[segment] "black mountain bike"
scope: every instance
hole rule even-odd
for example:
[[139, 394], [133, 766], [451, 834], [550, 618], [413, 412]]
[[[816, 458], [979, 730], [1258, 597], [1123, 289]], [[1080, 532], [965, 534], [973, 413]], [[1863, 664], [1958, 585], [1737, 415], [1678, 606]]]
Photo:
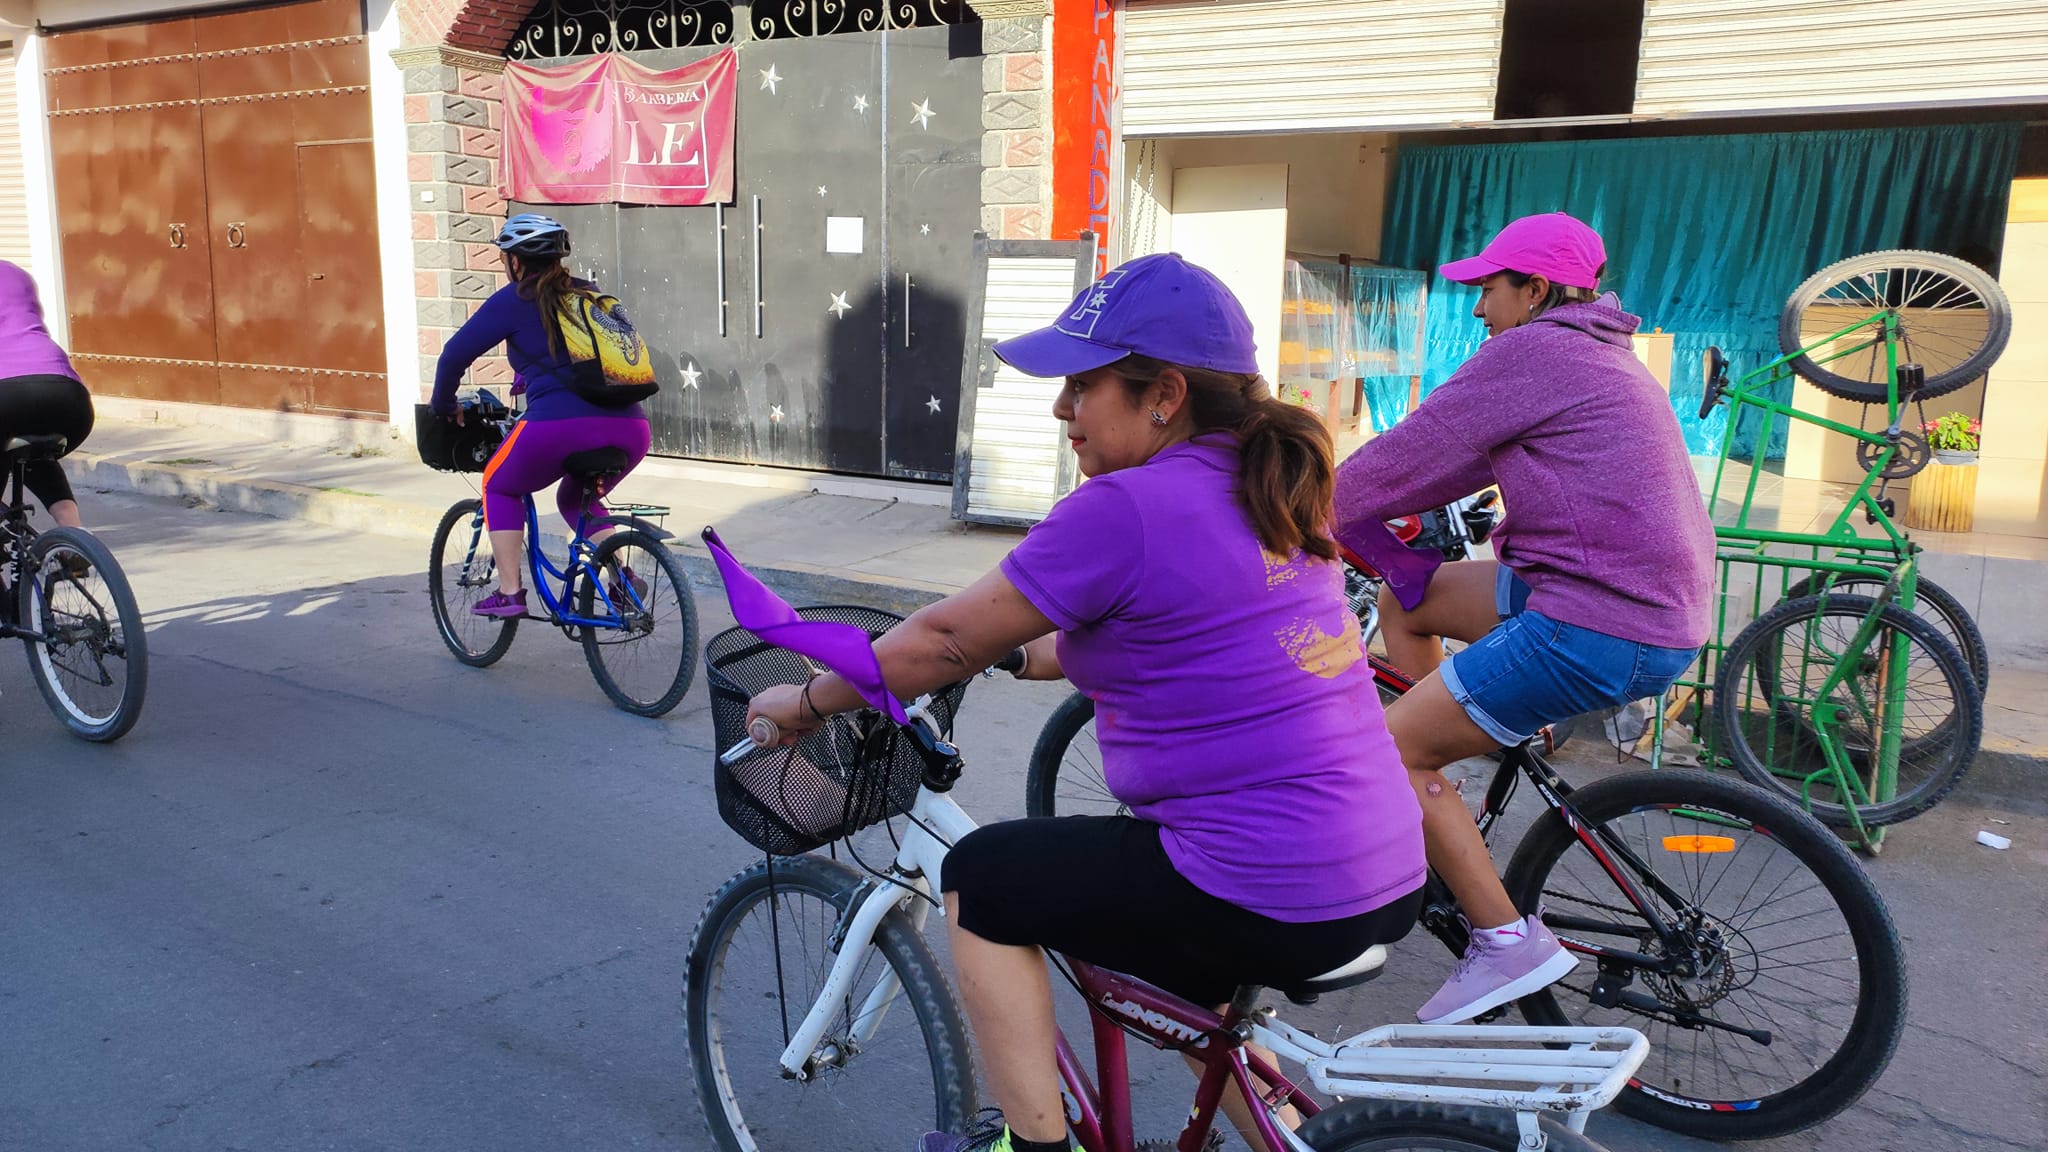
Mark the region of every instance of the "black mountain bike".
[[11, 487], [0, 521], [0, 636], [23, 639], [34, 680], [50, 708], [74, 734], [93, 742], [110, 742], [129, 732], [139, 716], [147, 684], [146, 639], [133, 592], [108, 547], [84, 529], [59, 527], [39, 532], [29, 522], [24, 475], [30, 461], [61, 458], [69, 446], [62, 435], [17, 436], [0, 448], [0, 464]]
[[[1792, 1133], [1823, 1121], [1853, 1104], [1878, 1079], [1896, 1048], [1905, 1020], [1906, 978], [1902, 946], [1882, 897], [1843, 844], [1795, 804], [1738, 780], [1700, 771], [1629, 772], [1574, 789], [1528, 744], [1502, 751], [1477, 821], [1489, 837], [1524, 779], [1547, 809], [1522, 838], [1504, 874], [1506, 889], [1520, 910], [1537, 913], [1582, 964], [1562, 981], [1517, 1003], [1532, 1025], [1622, 1025], [1643, 1031], [1652, 1053], [1615, 1105], [1624, 1114], [1679, 1133], [1715, 1140], [1759, 1139]], [[1093, 729], [1094, 703], [1076, 692], [1053, 713], [1035, 747], [1026, 780], [1029, 816], [1100, 814], [1120, 810], [1104, 780]], [[1456, 954], [1464, 953], [1468, 930], [1447, 887], [1432, 874], [1420, 923]], [[1373, 657], [1372, 669], [1383, 697], [1399, 696], [1413, 684]]]

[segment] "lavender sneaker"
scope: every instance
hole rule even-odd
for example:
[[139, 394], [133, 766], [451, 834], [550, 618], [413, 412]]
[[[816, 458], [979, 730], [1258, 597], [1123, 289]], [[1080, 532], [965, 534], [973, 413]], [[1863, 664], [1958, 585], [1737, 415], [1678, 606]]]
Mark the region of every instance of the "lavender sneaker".
[[[1010, 1133], [999, 1112], [989, 1108], [966, 1135], [937, 1132], [926, 1133], [919, 1141], [916, 1152], [1012, 1152]], [[1080, 1152], [1077, 1145], [1074, 1152]]]
[[1572, 971], [1578, 961], [1534, 915], [1520, 922], [1525, 936], [1520, 942], [1506, 945], [1495, 943], [1489, 935], [1477, 932], [1443, 988], [1418, 1011], [1418, 1019], [1425, 1024], [1455, 1024], [1549, 986]]
[[503, 619], [524, 617], [527, 613], [526, 604], [526, 590], [522, 588], [518, 592], [508, 595], [502, 592], [495, 592], [488, 597], [472, 606], [471, 611], [473, 615]]

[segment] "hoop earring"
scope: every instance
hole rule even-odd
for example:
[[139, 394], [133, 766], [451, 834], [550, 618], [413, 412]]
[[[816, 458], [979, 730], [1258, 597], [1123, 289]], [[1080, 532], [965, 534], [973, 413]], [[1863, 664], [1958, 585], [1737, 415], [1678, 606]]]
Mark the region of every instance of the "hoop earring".
[[1151, 422], [1156, 426], [1165, 426], [1167, 423], [1167, 419], [1158, 409], [1153, 409], [1150, 413]]

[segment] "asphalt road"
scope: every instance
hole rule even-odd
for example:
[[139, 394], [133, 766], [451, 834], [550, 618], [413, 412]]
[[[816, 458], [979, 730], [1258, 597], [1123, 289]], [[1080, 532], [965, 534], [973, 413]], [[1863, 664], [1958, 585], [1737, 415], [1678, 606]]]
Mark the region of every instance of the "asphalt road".
[[[106, 494], [87, 494], [88, 513], [130, 572], [151, 625], [151, 697], [139, 727], [112, 748], [73, 741], [45, 710], [21, 661], [0, 662], [0, 1149], [279, 1149], [708, 1149], [688, 1083], [678, 996], [687, 937], [707, 896], [753, 854], [718, 822], [709, 783], [710, 726], [701, 679], [682, 708], [663, 720], [634, 719], [607, 706], [573, 645], [529, 625], [500, 667], [481, 672], [457, 666], [433, 634], [424, 592], [424, 545]], [[2048, 802], [2016, 807], [1962, 795], [1898, 831], [1871, 867], [1907, 939], [1913, 978], [1911, 1024], [1890, 1073], [1857, 1109], [1816, 1131], [1759, 1148], [1938, 1152], [2041, 1148], [2048, 1125], [2043, 1003], [2048, 1001]], [[959, 729], [973, 766], [956, 795], [982, 820], [1020, 815], [1024, 754], [1061, 689], [1003, 681], [975, 688]], [[1334, 1008], [1363, 1023], [1407, 1018], [1448, 968], [1435, 944], [1418, 939], [1397, 949], [1390, 974]], [[1170, 1135], [1191, 1083], [1170, 1059], [1147, 1052], [1136, 1060], [1147, 1136]], [[1592, 1130], [1617, 1152], [1707, 1147], [1603, 1115]], [[707, 631], [729, 622], [713, 589], [698, 598]], [[2014, 838], [2006, 853], [1970, 842], [1980, 826]]]

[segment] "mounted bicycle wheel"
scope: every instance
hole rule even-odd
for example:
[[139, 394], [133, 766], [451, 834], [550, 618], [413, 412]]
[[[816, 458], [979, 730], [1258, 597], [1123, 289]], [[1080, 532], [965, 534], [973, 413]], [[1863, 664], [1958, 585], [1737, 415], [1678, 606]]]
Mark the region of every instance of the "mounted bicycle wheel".
[[[1893, 604], [1884, 607], [1875, 633], [1861, 651], [1851, 651], [1857, 632], [1878, 606], [1871, 597], [1832, 595], [1781, 601], [1744, 629], [1721, 658], [1714, 695], [1726, 753], [1745, 779], [1801, 801], [1824, 822], [1837, 827], [1880, 826], [1908, 819], [1930, 808], [1958, 784], [1979, 751], [1983, 726], [1982, 696], [1964, 658], [1930, 622]], [[1875, 799], [1875, 749], [1892, 710], [1891, 653], [1902, 644], [1905, 649], [1905, 679], [1895, 713], [1900, 731], [1891, 797]], [[1845, 661], [1849, 674], [1827, 697], [1841, 718], [1833, 731], [1857, 779], [1854, 785], [1831, 770], [1813, 713], [1826, 679]]]
[[[1980, 689], [1988, 689], [1989, 670], [1988, 646], [1976, 622], [1955, 596], [1925, 576], [1917, 578], [1913, 612], [1935, 626], [1961, 653]], [[1847, 593], [1874, 597], [1886, 584], [1886, 578], [1865, 574], [1837, 574], [1816, 572], [1789, 586], [1782, 599], [1802, 598], [1825, 591], [1830, 594]]]
[[1094, 726], [1095, 704], [1078, 690], [1060, 704], [1045, 723], [1029, 759], [1026, 782], [1027, 817], [1127, 814], [1127, 808], [1110, 793], [1104, 774]]
[[965, 1131], [978, 1109], [967, 1030], [936, 958], [900, 909], [884, 917], [824, 1038], [800, 1077], [786, 1077], [778, 1061], [788, 1039], [820, 994], [835, 957], [835, 931], [862, 887], [862, 875], [833, 861], [806, 856], [775, 859], [756, 865], [729, 880], [705, 910], [691, 937], [684, 992], [688, 1044], [698, 1101], [718, 1146], [726, 1152], [796, 1152], [825, 1145], [851, 1149], [911, 1149], [925, 1131]]
[[141, 615], [129, 584], [109, 548], [84, 529], [60, 527], [38, 535], [28, 547], [28, 570], [15, 584], [17, 621], [35, 635], [23, 637], [31, 673], [46, 703], [72, 733], [92, 742], [112, 742], [127, 733], [138, 720], [147, 688], [147, 642]]
[[1899, 314], [1898, 362], [1920, 364], [1926, 380], [1917, 397], [1925, 400], [1949, 393], [1984, 375], [2005, 348], [2011, 329], [2011, 309], [2004, 292], [1989, 274], [1963, 260], [1924, 251], [1898, 250], [1872, 253], [1841, 261], [1817, 272], [1791, 294], [1780, 317], [1779, 340], [1782, 353], [1801, 353], [1789, 363], [1794, 372], [1835, 396], [1868, 404], [1887, 403], [1890, 370], [1883, 332], [1876, 326], [1861, 327], [1837, 340], [1828, 340], [1837, 332], [1888, 310]]
[[[1355, 1099], [1342, 1101], [1306, 1120], [1294, 1134], [1318, 1152], [1515, 1152], [1522, 1147], [1514, 1113], [1496, 1109]], [[1548, 1149], [1557, 1152], [1600, 1152], [1599, 1147], [1545, 1114], [1539, 1118]]]
[[[1534, 910], [1567, 942], [1613, 950], [1607, 960], [1583, 955], [1578, 970], [1519, 1004], [1531, 1024], [1630, 1026], [1648, 1035], [1652, 1053], [1615, 1105], [1623, 1113], [1666, 1129], [1710, 1140], [1746, 1140], [1784, 1135], [1819, 1123], [1855, 1103], [1883, 1073], [1897, 1045], [1905, 1018], [1906, 978], [1902, 949], [1885, 903], [1846, 848], [1818, 822], [1781, 797], [1712, 772], [1669, 769], [1610, 777], [1570, 793], [1568, 801], [1600, 851], [1589, 850], [1556, 810], [1542, 816], [1520, 842], [1503, 880], [1518, 907]], [[1669, 947], [1645, 917], [1644, 906], [1680, 935], [1680, 947]]]
[[475, 667], [487, 667], [503, 657], [514, 638], [519, 620], [476, 616], [470, 609], [497, 589], [497, 572], [483, 524], [481, 500], [472, 498], [455, 503], [444, 515], [433, 538], [428, 576], [430, 599], [439, 635], [460, 662]]
[[576, 596], [579, 615], [589, 619], [615, 618], [617, 627], [584, 626], [580, 629], [585, 655], [597, 683], [620, 709], [648, 717], [662, 716], [677, 706], [692, 684], [696, 663], [698, 623], [690, 584], [678, 561], [661, 542], [637, 530], [621, 530], [606, 538], [597, 548], [592, 563], [603, 576], [606, 595], [601, 599], [587, 573], [580, 578]]

